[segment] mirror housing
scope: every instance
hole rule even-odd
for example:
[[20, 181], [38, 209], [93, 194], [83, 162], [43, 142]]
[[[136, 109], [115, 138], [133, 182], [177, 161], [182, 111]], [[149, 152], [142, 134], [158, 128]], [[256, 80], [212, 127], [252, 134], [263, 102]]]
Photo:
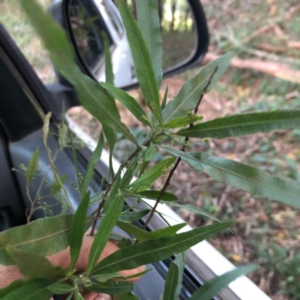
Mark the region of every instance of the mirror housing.
[[[102, 43], [101, 32], [104, 32], [108, 38], [112, 55], [112, 62], [114, 66], [115, 78], [115, 85], [127, 90], [138, 87], [138, 83], [135, 77], [135, 72], [130, 50], [127, 39], [125, 29], [118, 11], [112, 0], [54, 0], [50, 8], [50, 12], [55, 19], [66, 31], [73, 46], [76, 53], [77, 62], [83, 73], [91, 77], [96, 81], [105, 81], [104, 53]], [[200, 63], [208, 49], [209, 41], [209, 35], [205, 16], [201, 4], [199, 0], [183, 0], [185, 7], [189, 7], [192, 23], [193, 39], [194, 46], [192, 50], [187, 49], [187, 54], [182, 60], [178, 62], [178, 58], [170, 58], [171, 64], [164, 70], [163, 75], [164, 78], [180, 73]], [[175, 33], [172, 38], [175, 37], [173, 41], [180, 48], [184, 48], [184, 40], [180, 44], [180, 37], [184, 37], [185, 33], [173, 30], [174, 24], [174, 15], [173, 18], [173, 24], [167, 26], [172, 26], [171, 31], [177, 33], [178, 38]], [[78, 5], [84, 5], [84, 9], [89, 11], [84, 13], [78, 9]], [[86, 23], [90, 18], [92, 25], [86, 30]], [[165, 50], [173, 47], [165, 47], [163, 37], [163, 47]], [[181, 22], [177, 23], [177, 28], [181, 27]], [[70, 7], [74, 10], [71, 15]], [[88, 18], [81, 18], [87, 14]], [[166, 60], [164, 56], [164, 66]], [[123, 59], [119, 58], [123, 55]]]

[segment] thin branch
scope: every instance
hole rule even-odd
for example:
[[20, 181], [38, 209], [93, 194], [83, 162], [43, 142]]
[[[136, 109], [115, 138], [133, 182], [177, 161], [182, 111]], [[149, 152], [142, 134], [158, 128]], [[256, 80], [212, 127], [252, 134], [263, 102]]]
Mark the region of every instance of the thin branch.
[[[100, 216], [101, 210], [103, 207], [107, 196], [113, 183], [112, 181], [108, 186], [106, 190], [105, 194], [102, 200], [97, 209], [96, 215], [93, 222], [92, 228], [90, 234], [92, 236], [94, 236], [95, 228], [97, 223], [97, 219], [98, 220]], [[113, 181], [115, 180], [116, 176], [115, 176]]]
[[101, 202], [100, 202], [96, 211], [96, 215], [93, 222], [92, 228], [90, 234], [92, 237], [94, 234], [96, 225], [98, 220], [100, 216], [101, 211], [105, 203], [107, 197], [112, 185], [115, 181], [125, 166], [139, 153], [140, 149], [140, 147], [137, 147], [137, 148], [125, 162], [121, 164], [118, 171], [112, 180], [108, 185], [105, 193]]
[[[142, 229], [145, 229], [151, 220], [161, 199], [163, 195], [167, 189], [170, 183], [171, 179], [181, 160], [181, 157], [178, 157], [174, 166], [171, 170], [163, 187], [161, 191], [160, 192], [155, 204], [152, 209], [149, 216], [146, 221], [142, 227]], [[218, 69], [217, 65], [214, 71], [211, 75], [205, 87], [204, 88], [202, 93], [194, 110], [195, 115], [198, 111], [199, 107], [206, 92], [211, 83], [212, 79], [216, 73]], [[188, 142], [189, 138], [190, 137], [185, 137], [185, 142], [182, 148], [183, 153], [184, 152], [186, 148], [186, 143]], [[193, 123], [192, 123], [188, 126], [191, 128], [193, 127]]]

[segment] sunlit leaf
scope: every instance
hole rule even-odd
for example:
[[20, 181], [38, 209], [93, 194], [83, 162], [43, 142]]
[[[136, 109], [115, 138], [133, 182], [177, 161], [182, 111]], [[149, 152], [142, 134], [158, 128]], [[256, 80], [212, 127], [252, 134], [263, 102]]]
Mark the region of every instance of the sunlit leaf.
[[80, 252], [83, 240], [84, 232], [85, 234], [86, 229], [85, 222], [86, 224], [87, 211], [89, 206], [90, 198], [90, 194], [88, 191], [81, 201], [72, 221], [69, 236], [69, 243], [70, 247], [71, 263], [70, 270], [73, 270], [78, 259]]
[[[60, 215], [54, 217], [42, 218], [25, 225], [12, 228], [4, 231], [0, 233], [0, 263], [6, 265], [15, 264], [10, 258], [5, 249], [8, 244], [9, 244], [21, 250], [45, 256], [53, 254], [63, 250], [68, 247], [68, 237], [73, 215]], [[91, 217], [86, 222], [86, 230], [91, 224]]]
[[257, 266], [250, 265], [248, 266], [240, 267], [235, 269], [232, 271], [226, 273], [207, 282], [202, 286], [201, 286], [199, 290], [194, 293], [190, 299], [191, 300], [210, 300], [225, 288], [229, 283], [233, 281], [239, 277], [255, 270]]
[[100, 85], [90, 78], [82, 73], [76, 63], [75, 54], [73, 48], [69, 42], [65, 32], [53, 19], [50, 15], [46, 13], [42, 7], [34, 1], [20, 0], [22, 8], [29, 18], [29, 19], [37, 33], [40, 37], [45, 47], [49, 52], [50, 58], [55, 67], [75, 88], [79, 99], [82, 105], [103, 124], [106, 124], [116, 131], [121, 133], [128, 139], [135, 143], [137, 143], [128, 128], [120, 121], [120, 116], [113, 98], [107, 94]]
[[182, 228], [186, 226], [186, 223], [177, 224], [173, 226], [171, 226], [153, 231], [146, 231], [139, 228], [129, 223], [122, 222], [118, 221], [117, 224], [120, 228], [129, 234], [134, 236], [137, 240], [141, 241], [145, 241], [150, 239], [154, 239], [162, 237], [167, 237], [173, 235]]
[[[159, 195], [160, 195], [160, 191], [150, 190], [146, 191], [145, 191], [138, 193], [142, 198], [144, 198], [153, 200], [157, 200]], [[177, 201], [178, 199], [178, 197], [172, 193], [164, 192], [161, 198], [162, 201]]]
[[135, 67], [137, 78], [141, 88], [145, 101], [150, 109], [156, 117], [162, 125], [162, 119], [159, 100], [159, 95], [154, 71], [151, 62], [151, 58], [143, 37], [140, 30], [129, 9], [126, 3], [122, 0], [118, 0], [119, 8], [126, 31], [128, 42], [129, 42]]
[[62, 278], [66, 275], [67, 271], [59, 267], [53, 267], [51, 263], [43, 256], [18, 249], [10, 245], [7, 245], [6, 250], [13, 262], [17, 265], [19, 269], [22, 274], [31, 278], [43, 279], [44, 278], [51, 279], [58, 278]]
[[160, 177], [172, 164], [175, 160], [175, 159], [176, 158], [172, 157], [161, 161], [141, 176], [129, 186], [131, 188], [135, 190], [141, 187], [150, 187], [156, 179]]
[[140, 212], [127, 211], [123, 213], [119, 216], [119, 221], [126, 222], [132, 222], [137, 221], [144, 217], [146, 215], [152, 210], [149, 209], [145, 209], [147, 210], [138, 211]]
[[98, 260], [110, 236], [111, 232], [117, 221], [124, 205], [124, 196], [119, 192], [116, 197], [112, 199], [111, 204], [107, 210], [100, 224], [97, 232], [94, 239], [89, 256], [88, 265], [88, 274], [92, 271]]
[[188, 125], [199, 121], [203, 119], [203, 117], [195, 114], [188, 114], [187, 116], [176, 118], [168, 122], [164, 123], [164, 127], [167, 128], [175, 128], [184, 127]]
[[245, 165], [238, 162], [209, 155], [203, 152], [193, 153], [187, 153], [167, 147], [160, 147], [164, 150], [174, 155], [179, 157], [195, 169], [202, 171], [206, 173], [217, 181], [233, 186], [237, 187], [254, 195], [261, 197], [266, 197], [271, 200], [275, 200], [300, 209], [300, 187], [290, 180], [285, 180], [277, 177], [273, 177], [266, 173], [250, 166]]
[[176, 263], [172, 262], [170, 265], [166, 279], [163, 295], [163, 300], [176, 300], [175, 295], [178, 283], [179, 273], [179, 267]]
[[233, 56], [232, 52], [227, 54], [219, 58], [205, 66], [201, 70], [197, 75], [186, 82], [182, 87], [178, 94], [174, 98], [174, 100], [170, 101], [166, 106], [162, 113], [164, 123], [177, 118], [185, 116], [195, 108], [197, 104], [202, 93], [209, 82], [211, 75], [216, 71], [207, 90], [207, 93], [224, 73], [228, 67]]
[[214, 220], [218, 222], [220, 222], [220, 220], [214, 217], [214, 216], [199, 208], [188, 204], [170, 203], [170, 205], [181, 208], [185, 209], [196, 214], [201, 215]]
[[162, 67], [162, 59], [163, 55], [162, 50], [162, 42], [160, 22], [158, 12], [158, 0], [149, 0], [147, 1], [136, 1], [137, 15], [137, 19], [138, 25], [150, 54], [152, 64], [154, 72], [156, 83], [159, 91], [162, 79], [163, 72]]
[[103, 82], [99, 83], [115, 98], [127, 108], [136, 118], [144, 124], [148, 126], [152, 126], [146, 114], [136, 100], [127, 93], [121, 89], [118, 88], [108, 83], [101, 83]]
[[126, 269], [132, 269], [145, 264], [152, 263], [165, 259], [176, 253], [184, 251], [196, 244], [229, 227], [234, 223], [228, 222], [226, 223], [220, 223], [208, 226], [197, 228], [190, 231], [163, 238], [153, 239], [142, 242], [120, 249], [104, 259], [94, 268], [93, 274], [99, 274], [108, 272], [115, 272]]
[[216, 138], [220, 139], [230, 137], [246, 135], [262, 132], [266, 132], [274, 130], [292, 129], [300, 127], [300, 111], [295, 110], [293, 111], [280, 111], [266, 112], [243, 114], [220, 118], [193, 126], [192, 128], [183, 129], [175, 134], [191, 137], [205, 138], [206, 137]]
[[100, 159], [101, 155], [104, 145], [104, 137], [102, 132], [99, 137], [99, 140], [97, 144], [96, 148], [92, 154], [89, 160], [84, 176], [82, 182], [81, 189], [80, 187], [81, 197], [83, 197], [84, 196], [87, 190], [94, 172], [94, 170], [95, 166]]
[[27, 184], [29, 184], [33, 179], [37, 171], [38, 167], [39, 154], [40, 154], [39, 148], [37, 148], [31, 158], [28, 164], [25, 175]]

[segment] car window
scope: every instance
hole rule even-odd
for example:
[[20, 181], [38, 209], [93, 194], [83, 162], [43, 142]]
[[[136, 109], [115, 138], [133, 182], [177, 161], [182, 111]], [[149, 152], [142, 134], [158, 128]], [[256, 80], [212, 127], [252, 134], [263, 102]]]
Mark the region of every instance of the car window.
[[98, 13], [97, 7], [91, 3], [77, 0], [70, 1], [69, 10], [70, 20], [74, 37], [76, 41], [77, 48], [82, 58], [89, 68], [94, 68], [100, 62], [103, 57], [104, 50], [104, 46], [102, 38], [97, 29], [97, 23], [101, 21], [96, 17]]
[[106, 1], [102, 1], [102, 3], [101, 3], [104, 8], [106, 13], [110, 19], [115, 30], [120, 38], [124, 35], [124, 30], [120, 16], [119, 16], [114, 8], [111, 3], [109, 3]]
[[[43, 47], [41, 41], [36, 35], [34, 30], [28, 20], [22, 12], [19, 5], [18, 0], [0, 0], [0, 21], [8, 32], [21, 51], [33, 68], [39, 77], [45, 84], [54, 82], [56, 80], [56, 76], [47, 51]], [[51, 0], [38, 0], [46, 9], [49, 7]]]

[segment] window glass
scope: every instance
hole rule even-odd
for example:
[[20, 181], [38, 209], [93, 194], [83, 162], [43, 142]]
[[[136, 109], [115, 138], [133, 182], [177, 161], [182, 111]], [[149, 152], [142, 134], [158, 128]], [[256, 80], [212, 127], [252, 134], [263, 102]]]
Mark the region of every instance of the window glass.
[[124, 33], [124, 31], [121, 19], [120, 18], [117, 13], [112, 6], [112, 4], [111, 3], [107, 3], [105, 0], [101, 2], [104, 8], [106, 13], [110, 19], [114, 28], [116, 31], [119, 37], [122, 37]]
[[95, 5], [89, 1], [75, 0], [71, 0], [69, 6], [69, 10], [70, 20], [76, 44], [81, 56], [90, 69], [93, 69], [100, 62], [103, 57], [103, 53], [104, 49], [103, 42], [101, 35], [98, 31], [99, 26], [98, 23], [100, 21], [98, 17], [98, 11]]
[[[0, 21], [8, 32], [21, 51], [33, 68], [41, 80], [45, 83], [50, 83], [55, 81], [56, 79], [55, 73], [47, 52], [44, 48], [40, 40], [26, 17], [22, 12], [18, 0], [0, 0]], [[38, 0], [44, 7], [46, 9], [50, 6], [51, 0]]]

